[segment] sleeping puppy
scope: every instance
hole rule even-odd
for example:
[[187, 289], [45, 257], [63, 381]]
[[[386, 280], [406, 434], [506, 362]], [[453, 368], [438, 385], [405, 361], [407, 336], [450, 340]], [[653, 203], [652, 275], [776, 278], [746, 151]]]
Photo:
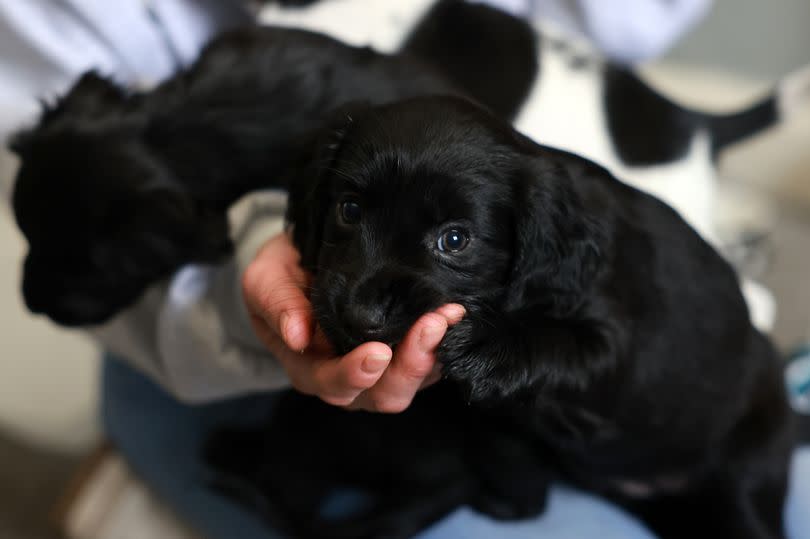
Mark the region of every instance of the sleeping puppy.
[[350, 47], [325, 36], [291, 29], [251, 27], [227, 33], [207, 46], [195, 64], [150, 92], [130, 92], [92, 72], [84, 75], [64, 97], [46, 108], [37, 126], [18, 135], [11, 144], [22, 160], [13, 195], [14, 216], [30, 247], [24, 264], [23, 293], [28, 309], [69, 326], [101, 323], [132, 303], [149, 286], [186, 263], [214, 263], [231, 252], [225, 209], [237, 198], [252, 189], [281, 187], [280, 181], [309, 132], [322, 124], [325, 115], [348, 100], [362, 99], [377, 103], [428, 93], [452, 93], [449, 83], [418, 62], [401, 56], [378, 54], [367, 48]]
[[[283, 478], [328, 490], [321, 482], [387, 493], [385, 508], [366, 514], [366, 529], [354, 517], [299, 536], [405, 537], [464, 502], [500, 518], [524, 517], [542, 510], [549, 471], [618, 503], [642, 519], [662, 539], [704, 538], [770, 539], [783, 537], [782, 512], [793, 425], [784, 393], [780, 361], [769, 341], [752, 326], [733, 269], [668, 205], [617, 180], [603, 168], [578, 156], [534, 143], [497, 118], [466, 101], [452, 98], [418, 98], [391, 105], [350, 111], [342, 128], [334, 130], [291, 188], [289, 217], [304, 266], [314, 274], [312, 300], [319, 324], [340, 353], [370, 339], [396, 345], [418, 316], [449, 301], [465, 305], [467, 317], [449, 330], [437, 353], [445, 380], [416, 398], [411, 409], [394, 419], [400, 427], [380, 435], [383, 418], [333, 410], [327, 420], [303, 406], [281, 406], [265, 431], [229, 444], [226, 436], [212, 442], [215, 449], [230, 448], [230, 460], [250, 471], [229, 470], [235, 476], [254, 479], [272, 508], [291, 503]], [[314, 452], [338, 463], [360, 459], [375, 477], [354, 476], [358, 465], [330, 471], [292, 466]], [[413, 458], [389, 449], [430, 443], [436, 466], [418, 450]], [[415, 492], [400, 482], [425, 480]], [[233, 451], [253, 451], [236, 460]], [[430, 403], [442, 393], [441, 407]]]

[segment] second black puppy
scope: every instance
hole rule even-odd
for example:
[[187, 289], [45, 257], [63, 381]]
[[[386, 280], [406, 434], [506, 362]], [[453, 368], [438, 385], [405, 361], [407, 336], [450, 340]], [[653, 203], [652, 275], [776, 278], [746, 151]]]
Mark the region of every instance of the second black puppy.
[[13, 198], [16, 220], [30, 247], [24, 266], [23, 293], [29, 309], [68, 326], [102, 323], [135, 301], [146, 288], [188, 262], [214, 263], [230, 253], [231, 246], [225, 211], [234, 200], [250, 190], [278, 186], [310, 130], [321, 126], [325, 115], [352, 99], [381, 103], [417, 95], [451, 92], [450, 85], [418, 62], [403, 56], [380, 54], [366, 48], [352, 47], [325, 36], [299, 30], [268, 27], [249, 27], [224, 34], [207, 46], [193, 66], [149, 92], [133, 93], [94, 73], [85, 74], [64, 97], [45, 109], [38, 126], [18, 135], [11, 145], [22, 159]]
[[[264, 445], [252, 438], [243, 477], [265, 477], [271, 504], [286, 503], [284, 476], [297, 485], [350, 484], [388, 494], [386, 508], [395, 515], [385, 521], [379, 509], [371, 513], [365, 529], [352, 520], [345, 537], [408, 535], [464, 502], [499, 517], [525, 516], [542, 508], [548, 465], [567, 479], [611, 499], [642, 518], [660, 538], [773, 539], [783, 537], [782, 512], [792, 435], [791, 418], [784, 394], [780, 362], [769, 341], [752, 326], [732, 268], [674, 211], [658, 200], [616, 180], [602, 168], [577, 156], [537, 145], [486, 112], [461, 99], [417, 99], [354, 113], [292, 187], [289, 215], [304, 265], [315, 274], [312, 299], [319, 322], [340, 352], [368, 340], [396, 343], [419, 315], [450, 301], [464, 304], [468, 316], [449, 331], [438, 351], [446, 380], [417, 398], [391, 431], [377, 424], [382, 419], [332, 410], [325, 426], [301, 404], [279, 408]], [[291, 465], [315, 451], [334, 464], [333, 470]], [[340, 527], [332, 524], [322, 536], [339, 536]], [[339, 466], [360, 456], [364, 466]], [[400, 486], [422, 480], [419, 492]], [[404, 449], [429, 443], [430, 451]], [[296, 424], [295, 437], [282, 432]]]

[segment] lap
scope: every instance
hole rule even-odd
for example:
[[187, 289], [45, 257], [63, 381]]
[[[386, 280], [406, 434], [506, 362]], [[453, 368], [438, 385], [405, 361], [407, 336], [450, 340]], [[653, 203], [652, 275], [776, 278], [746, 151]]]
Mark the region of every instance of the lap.
[[[178, 403], [156, 386], [121, 362], [109, 359], [105, 361], [102, 386], [103, 418], [108, 435], [139, 475], [183, 518], [207, 537], [214, 539], [269, 539], [278, 536], [256, 516], [208, 487], [209, 472], [200, 456], [200, 448], [207, 434], [219, 424], [255, 424], [267, 416], [273, 405], [274, 395], [255, 395], [199, 406], [191, 406]], [[606, 539], [654, 539], [652, 535], [631, 516], [599, 498], [562, 485], [555, 485], [551, 491], [547, 511], [539, 517], [517, 522], [496, 522], [467, 508], [461, 508], [421, 534], [419, 539], [480, 538], [526, 539], [540, 537], [600, 537]], [[788, 535], [792, 539], [810, 539], [810, 516], [805, 508], [810, 507], [810, 448], [804, 448], [794, 455], [791, 490], [786, 510]]]

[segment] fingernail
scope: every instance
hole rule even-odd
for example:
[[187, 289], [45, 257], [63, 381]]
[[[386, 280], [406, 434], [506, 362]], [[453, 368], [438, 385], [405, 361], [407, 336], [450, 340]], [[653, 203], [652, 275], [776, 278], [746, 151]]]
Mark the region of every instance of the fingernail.
[[427, 326], [421, 330], [419, 342], [422, 351], [428, 352], [437, 346], [443, 336], [445, 330], [444, 326], [439, 325], [437, 326]]
[[391, 355], [385, 354], [371, 354], [364, 359], [362, 366], [363, 371], [369, 374], [376, 374], [384, 370], [389, 364], [391, 359]]

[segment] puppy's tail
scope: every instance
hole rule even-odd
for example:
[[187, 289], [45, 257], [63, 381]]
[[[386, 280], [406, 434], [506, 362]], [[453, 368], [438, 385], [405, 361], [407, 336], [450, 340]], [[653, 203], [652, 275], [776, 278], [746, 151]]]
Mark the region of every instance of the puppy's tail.
[[742, 111], [726, 115], [708, 115], [707, 118], [712, 137], [712, 149], [714, 155], [731, 145], [752, 136], [756, 135], [790, 117], [799, 109], [804, 106], [810, 106], [810, 64], [784, 77], [769, 95], [757, 103]]
[[460, 0], [439, 0], [427, 13], [406, 38], [400, 51], [412, 56], [433, 67], [461, 92], [505, 119], [512, 120], [527, 97], [538, 72], [537, 35], [529, 24], [522, 19], [486, 5]]

